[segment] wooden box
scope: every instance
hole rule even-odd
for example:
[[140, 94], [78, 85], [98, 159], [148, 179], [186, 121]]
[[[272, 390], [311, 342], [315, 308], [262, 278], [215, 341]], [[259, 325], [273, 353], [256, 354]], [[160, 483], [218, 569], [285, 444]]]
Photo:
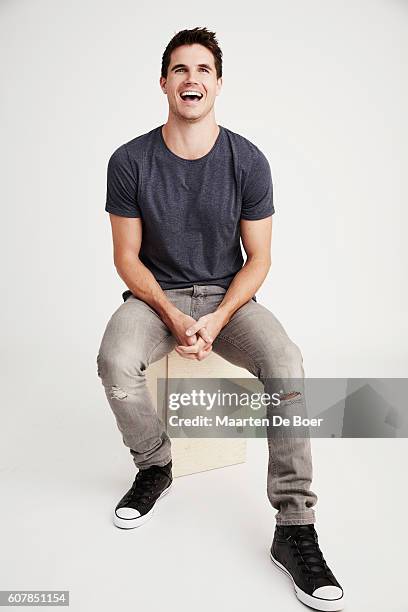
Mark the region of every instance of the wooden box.
[[[237, 438], [172, 438], [173, 475], [176, 477], [245, 462], [246, 458], [246, 440]], [[256, 378], [248, 371], [232, 364], [213, 352], [201, 362], [186, 359], [180, 356], [176, 351], [172, 351], [169, 355], [150, 365], [146, 371], [147, 384], [160, 418], [166, 426], [168, 405], [157, 406], [157, 378], [221, 378], [225, 379], [236, 378]]]

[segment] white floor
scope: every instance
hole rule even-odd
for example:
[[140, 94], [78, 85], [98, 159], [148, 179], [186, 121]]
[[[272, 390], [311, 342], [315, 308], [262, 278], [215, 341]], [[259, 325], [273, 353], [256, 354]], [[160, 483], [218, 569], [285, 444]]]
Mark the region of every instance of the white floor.
[[[110, 520], [113, 507], [133, 480], [133, 465], [127, 450], [118, 443], [115, 431], [99, 450], [97, 443], [88, 444], [84, 431], [58, 447], [57, 440], [46, 442], [38, 427], [27, 441], [23, 435], [20, 451], [15, 445], [8, 465], [1, 470], [3, 501], [1, 508], [1, 589], [62, 589], [70, 591], [70, 610], [103, 612], [117, 609], [152, 612], [162, 609], [180, 612], [219, 609], [246, 611], [252, 608], [293, 612], [306, 608], [295, 599], [290, 581], [271, 562], [268, 555], [273, 534], [275, 510], [270, 507], [265, 491], [267, 457], [265, 440], [249, 441], [248, 463], [175, 479], [173, 491], [159, 502], [153, 519], [138, 529], [127, 531], [116, 529]], [[349, 611], [406, 611], [406, 482], [404, 467], [407, 457], [407, 440], [337, 440], [312, 440], [315, 470], [314, 489], [319, 497], [316, 526], [326, 559], [346, 591]], [[24, 441], [31, 450], [29, 456], [25, 450]]]

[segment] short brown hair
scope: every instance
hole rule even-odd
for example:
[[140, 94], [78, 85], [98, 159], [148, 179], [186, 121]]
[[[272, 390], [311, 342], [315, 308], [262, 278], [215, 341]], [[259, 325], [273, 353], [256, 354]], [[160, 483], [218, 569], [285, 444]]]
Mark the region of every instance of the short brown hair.
[[218, 44], [215, 33], [207, 30], [205, 27], [201, 28], [197, 27], [190, 30], [182, 30], [175, 34], [168, 44], [162, 57], [161, 76], [167, 78], [168, 69], [172, 51], [178, 47], [184, 45], [200, 44], [208, 49], [213, 53], [217, 76], [219, 79], [222, 75], [222, 52]]

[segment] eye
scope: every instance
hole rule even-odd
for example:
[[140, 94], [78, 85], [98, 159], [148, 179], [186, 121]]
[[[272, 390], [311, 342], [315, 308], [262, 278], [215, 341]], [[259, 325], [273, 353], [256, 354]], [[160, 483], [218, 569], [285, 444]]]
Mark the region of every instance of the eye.
[[185, 69], [183, 68], [178, 68], [178, 70], [177, 68], [175, 72], [178, 72]]
[[201, 69], [208, 73], [209, 72], [208, 69], [204, 68]]

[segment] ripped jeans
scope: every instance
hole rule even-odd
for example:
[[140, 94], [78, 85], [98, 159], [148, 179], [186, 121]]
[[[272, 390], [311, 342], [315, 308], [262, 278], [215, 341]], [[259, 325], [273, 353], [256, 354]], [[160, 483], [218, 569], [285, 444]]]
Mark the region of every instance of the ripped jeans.
[[[164, 465], [171, 460], [171, 442], [157, 413], [148, 390], [145, 375], [148, 366], [172, 351], [178, 342], [152, 307], [132, 294], [113, 314], [108, 323], [97, 356], [97, 372], [102, 381], [109, 404], [113, 412], [124, 443], [129, 448], [136, 466], [141, 469], [156, 465]], [[305, 401], [303, 388], [289, 388], [288, 379], [304, 379], [303, 358], [297, 345], [290, 339], [279, 321], [267, 308], [251, 299], [237, 310], [213, 342], [213, 351], [235, 365], [245, 368], [264, 384], [264, 392], [272, 394], [276, 389], [268, 388], [269, 380], [281, 378], [286, 387], [280, 407], [284, 416], [293, 410], [299, 414]], [[310, 437], [279, 436], [272, 433], [267, 435], [269, 457], [267, 475], [267, 495], [272, 507], [278, 510], [275, 516], [276, 524], [285, 525], [315, 523], [314, 507], [318, 498], [310, 489], [312, 478], [312, 461]], [[217, 285], [194, 285], [186, 288], [163, 290], [167, 297], [178, 309], [196, 320], [214, 311], [223, 299], [227, 289]]]

